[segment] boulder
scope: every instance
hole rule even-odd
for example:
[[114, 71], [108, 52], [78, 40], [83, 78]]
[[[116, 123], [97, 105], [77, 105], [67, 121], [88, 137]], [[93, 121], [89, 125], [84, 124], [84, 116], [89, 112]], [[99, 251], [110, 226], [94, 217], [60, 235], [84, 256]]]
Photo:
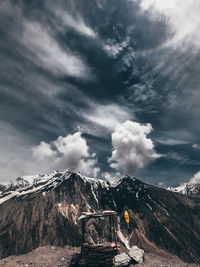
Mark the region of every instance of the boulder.
[[117, 255], [114, 257], [114, 258], [113, 262], [115, 267], [128, 266], [131, 260], [131, 259], [126, 253], [122, 253]]
[[137, 247], [138, 246], [134, 246], [130, 249], [132, 250], [129, 250], [128, 255], [129, 257], [138, 263], [142, 263], [144, 259], [144, 250]]

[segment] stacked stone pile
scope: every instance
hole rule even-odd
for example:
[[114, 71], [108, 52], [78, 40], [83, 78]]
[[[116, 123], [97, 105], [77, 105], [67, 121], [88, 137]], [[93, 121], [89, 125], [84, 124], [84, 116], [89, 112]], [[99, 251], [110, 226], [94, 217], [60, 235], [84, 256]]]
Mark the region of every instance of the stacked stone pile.
[[144, 259], [144, 250], [137, 247], [138, 246], [134, 246], [127, 252], [129, 253], [122, 253], [115, 256], [113, 262], [115, 267], [132, 266], [133, 266], [132, 263], [136, 264], [137, 263], [142, 263]]
[[81, 264], [79, 265], [95, 267], [100, 266], [108, 267], [113, 266], [113, 259], [116, 254], [117, 256], [117, 249], [116, 244], [112, 243], [108, 243], [96, 245], [91, 245], [87, 243], [84, 243], [82, 249], [82, 255]]

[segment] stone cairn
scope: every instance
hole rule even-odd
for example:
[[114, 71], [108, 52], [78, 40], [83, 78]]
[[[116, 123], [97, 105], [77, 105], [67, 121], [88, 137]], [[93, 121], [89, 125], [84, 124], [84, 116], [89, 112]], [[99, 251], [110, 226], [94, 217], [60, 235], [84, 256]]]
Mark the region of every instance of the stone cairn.
[[116, 254], [117, 256], [117, 251], [119, 248], [120, 247], [117, 248], [115, 243], [107, 243], [95, 245], [91, 245], [87, 243], [84, 243], [82, 247], [82, 252], [80, 264], [82, 266], [101, 267], [99, 266], [109, 267], [113, 266], [113, 259]]

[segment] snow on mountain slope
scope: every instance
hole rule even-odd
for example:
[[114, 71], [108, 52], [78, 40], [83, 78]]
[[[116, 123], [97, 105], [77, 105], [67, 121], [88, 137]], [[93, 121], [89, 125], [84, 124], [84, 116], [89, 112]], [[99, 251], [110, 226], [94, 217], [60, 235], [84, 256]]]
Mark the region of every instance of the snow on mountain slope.
[[200, 197], [200, 184], [196, 183], [185, 183], [177, 187], [168, 187], [167, 189], [171, 191], [186, 195], [190, 197]]
[[[25, 196], [36, 193], [43, 192], [44, 194], [51, 190], [53, 190], [62, 182], [70, 177], [72, 173], [68, 170], [67, 170], [63, 172], [61, 172], [55, 171], [49, 174], [42, 174], [29, 176], [25, 176], [19, 177], [10, 181], [4, 189], [5, 190], [0, 191], [0, 204], [15, 196], [16, 197]], [[86, 177], [78, 173], [78, 176], [83, 180], [85, 184], [88, 183], [90, 184], [91, 190], [92, 193], [97, 203], [98, 201], [96, 191], [96, 190], [100, 184], [102, 188], [109, 188], [108, 183], [102, 180]]]
[[67, 172], [57, 172], [55, 171], [49, 174], [42, 174], [29, 176], [25, 176], [19, 177], [10, 181], [7, 185], [5, 190], [0, 194], [0, 204], [15, 196], [21, 196], [26, 195], [37, 192], [42, 192], [43, 190], [48, 191], [49, 188], [51, 188], [61, 181], [58, 179], [60, 178]]
[[[199, 233], [200, 217], [200, 210], [198, 204], [186, 196], [175, 193], [143, 182], [137, 179], [126, 176], [121, 179], [115, 186], [110, 186], [107, 182], [96, 179], [83, 176], [80, 173], [67, 171], [63, 172], [57, 172], [47, 175], [39, 175], [31, 181], [30, 177], [28, 186], [20, 180], [21, 188], [17, 188], [9, 191], [8, 187], [3, 192], [0, 197], [1, 202], [0, 209], [0, 257], [5, 257], [14, 254], [26, 253], [37, 247], [51, 244], [58, 246], [67, 245], [79, 246], [81, 241], [81, 225], [78, 219], [83, 211], [90, 211], [115, 210], [118, 214], [116, 221], [118, 237], [119, 242], [129, 246], [136, 245], [141, 246], [147, 251], [160, 251], [160, 249], [164, 249], [188, 261], [200, 262], [199, 250], [200, 246], [200, 237]], [[105, 238], [110, 238], [110, 231], [109, 224], [102, 219], [98, 223], [94, 220], [89, 221], [87, 227], [88, 238], [90, 242], [99, 242], [99, 236], [104, 233]], [[129, 211], [130, 223], [128, 229], [124, 217], [124, 210]], [[20, 177], [22, 178], [27, 181], [25, 177]]]
[[185, 183], [181, 185], [176, 187], [168, 187], [167, 190], [174, 192], [185, 194], [185, 191], [184, 190], [187, 183]]

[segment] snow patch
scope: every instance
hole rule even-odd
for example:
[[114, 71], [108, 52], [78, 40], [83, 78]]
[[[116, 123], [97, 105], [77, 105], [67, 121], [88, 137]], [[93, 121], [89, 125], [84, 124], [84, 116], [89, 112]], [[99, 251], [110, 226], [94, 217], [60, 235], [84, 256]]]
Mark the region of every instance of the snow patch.
[[117, 208], [117, 206], [115, 200], [113, 200], [113, 203], [116, 210]]
[[152, 210], [151, 206], [147, 203], [145, 203], [146, 207], [147, 205], [151, 211], [152, 211]]
[[154, 213], [153, 213], [156, 218], [159, 222], [161, 222], [157, 215]]
[[165, 212], [168, 217], [169, 215], [168, 211], [156, 202], [153, 200], [152, 201]]
[[178, 241], [174, 235], [172, 234], [168, 228], [164, 226], [164, 227], [169, 234], [178, 242]]
[[131, 249], [129, 245], [129, 243], [127, 239], [122, 233], [120, 229], [117, 231], [117, 233], [120, 239], [124, 244], [126, 248], [130, 250]]
[[175, 188], [172, 187], [168, 187], [167, 190], [174, 192], [185, 194], [185, 191], [187, 183], [185, 183], [177, 187], [173, 187]]
[[71, 206], [74, 210], [75, 209], [77, 208], [73, 205], [75, 204], [71, 204]]
[[2, 204], [4, 202], [17, 195], [17, 192], [15, 191], [10, 191], [9, 194], [2, 198], [0, 198], [0, 204]]

